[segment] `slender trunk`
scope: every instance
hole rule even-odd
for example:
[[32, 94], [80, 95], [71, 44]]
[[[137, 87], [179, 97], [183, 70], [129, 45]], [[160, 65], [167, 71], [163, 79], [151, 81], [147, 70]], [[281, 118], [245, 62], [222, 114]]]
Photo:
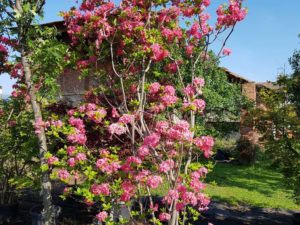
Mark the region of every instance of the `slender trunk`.
[[[184, 173], [185, 174], [187, 174], [188, 170], [189, 165], [190, 166], [192, 159], [192, 147], [190, 147], [188, 153], [188, 159], [185, 166]], [[190, 124], [191, 128], [193, 131], [193, 138], [194, 136], [195, 120], [195, 113], [191, 111], [191, 116], [190, 120], [191, 120]]]
[[176, 209], [177, 200], [174, 200], [171, 213], [171, 218], [168, 224], [169, 225], [176, 225], [178, 222], [178, 213]]
[[[54, 224], [53, 216], [53, 212], [51, 190], [52, 189], [49, 175], [47, 171], [43, 172], [42, 171], [41, 186], [42, 195], [43, 203], [43, 225], [50, 225]], [[28, 62], [27, 55], [24, 49], [22, 49], [21, 58], [25, 76], [26, 83], [29, 93], [31, 101], [31, 104], [34, 115], [35, 123], [42, 118], [41, 108], [39, 103], [37, 101], [36, 90], [32, 84], [32, 77], [31, 70], [30, 66]], [[45, 158], [45, 154], [47, 151], [47, 143], [46, 139], [45, 130], [41, 127], [41, 132], [37, 135], [39, 142], [39, 157], [41, 166], [48, 164]]]

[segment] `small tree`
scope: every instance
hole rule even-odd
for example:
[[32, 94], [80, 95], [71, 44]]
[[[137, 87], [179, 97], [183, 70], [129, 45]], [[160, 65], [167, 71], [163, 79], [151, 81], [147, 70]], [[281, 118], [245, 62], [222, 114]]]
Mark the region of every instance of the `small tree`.
[[299, 140], [300, 130], [300, 122], [295, 105], [289, 101], [288, 89], [290, 84], [290, 78], [284, 76], [280, 76], [277, 81], [278, 89], [274, 90], [266, 89], [262, 89], [259, 94], [260, 97], [265, 107], [264, 109], [255, 109], [252, 115], [253, 116], [256, 128], [263, 135], [262, 140], [265, 144], [266, 153], [277, 167], [283, 171], [286, 177], [286, 183], [294, 189], [294, 195], [295, 199], [299, 204], [300, 164], [300, 144]]
[[[39, 17], [43, 15], [43, 8], [45, 4], [45, 0], [27, 1], [17, 0], [13, 1], [9, 0], [5, 0], [0, 3], [1, 30], [0, 31], [0, 73], [7, 72], [11, 77], [17, 79], [15, 90], [11, 96], [21, 98], [31, 105], [32, 112], [34, 116], [34, 122], [39, 145], [39, 152], [38, 156], [41, 168], [47, 167], [47, 160], [44, 158], [47, 151], [47, 139], [45, 133], [46, 124], [43, 120], [42, 109], [43, 98], [46, 94], [48, 100], [52, 93], [49, 88], [57, 87], [56, 82], [56, 78], [62, 71], [64, 63], [64, 58], [67, 54], [67, 50], [63, 45], [56, 42], [51, 31], [42, 29], [37, 25]], [[43, 213], [43, 221], [46, 225], [54, 223], [53, 219], [54, 215], [51, 197], [51, 184], [48, 171], [43, 170], [41, 178], [41, 188], [44, 208]]]
[[18, 193], [18, 189], [29, 187], [38, 186], [38, 180], [35, 178], [39, 175], [37, 170], [38, 164], [32, 160], [38, 155], [37, 148], [38, 150], [38, 144], [37, 139], [34, 134], [34, 130], [31, 124], [32, 118], [32, 113], [26, 108], [26, 104], [22, 101], [12, 99], [0, 102], [0, 126], [1, 130], [0, 135], [0, 175], [1, 179], [0, 186], [0, 204], [8, 204], [15, 203]]
[[[229, 30], [225, 39], [229, 38], [237, 22], [243, 20], [246, 14], [246, 9], [242, 8], [242, 1], [232, 0], [229, 6], [222, 5], [217, 9], [218, 19], [214, 28], [208, 23], [209, 15], [205, 12], [211, 1], [121, 1], [118, 7], [110, 1], [100, 1], [89, 0], [83, 1], [79, 9], [74, 9], [64, 14], [67, 29], [78, 58], [77, 69], [85, 76], [92, 76], [98, 79], [99, 87], [87, 95], [87, 102], [78, 108], [69, 111], [67, 119], [63, 121], [57, 120], [53, 121], [49, 133], [63, 142], [55, 152], [49, 152], [46, 157], [53, 177], [69, 183], [71, 178], [76, 180], [74, 190], [76, 194], [84, 197], [87, 204], [101, 202], [101, 211], [97, 216], [98, 221], [108, 224], [117, 224], [107, 213], [114, 211], [122, 202], [129, 207], [132, 200], [139, 203], [138, 212], [131, 211], [129, 215], [147, 221], [150, 215], [152, 223], [159, 224], [166, 222], [171, 225], [188, 222], [190, 213], [197, 217], [199, 213], [207, 208], [209, 200], [202, 192], [205, 186], [202, 182], [207, 172], [206, 167], [194, 161], [201, 155], [207, 158], [211, 155], [214, 142], [212, 137], [203, 135], [195, 126], [196, 116], [201, 116], [205, 107], [205, 101], [201, 98], [204, 80], [196, 70], [198, 64], [208, 64], [208, 51], [212, 40], [216, 40], [224, 31]], [[153, 190], [162, 186], [166, 185], [166, 193], [161, 204], [157, 205], [153, 198]], [[226, 40], [217, 56], [229, 55], [231, 51], [225, 48]], [[150, 202], [146, 208], [142, 201], [146, 194]], [[73, 192], [69, 189], [65, 189], [66, 194]], [[186, 23], [185, 29], [179, 25]], [[119, 223], [125, 222], [123, 217]]]

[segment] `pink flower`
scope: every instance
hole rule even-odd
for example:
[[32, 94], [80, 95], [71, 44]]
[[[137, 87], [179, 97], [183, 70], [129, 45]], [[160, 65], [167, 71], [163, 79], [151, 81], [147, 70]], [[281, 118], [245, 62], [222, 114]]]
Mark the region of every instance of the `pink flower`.
[[103, 212], [99, 212], [96, 216], [97, 220], [101, 222], [105, 222], [106, 218], [107, 220], [108, 214], [106, 211], [101, 211]]
[[195, 99], [193, 102], [193, 104], [197, 107], [195, 108], [201, 112], [205, 109], [206, 104], [204, 100], [200, 99]]
[[110, 174], [114, 173], [120, 169], [121, 167], [119, 162], [111, 162], [110, 164], [107, 158], [102, 158], [104, 159], [98, 159], [96, 163], [96, 167], [102, 171], [104, 173]]
[[52, 165], [58, 162], [59, 160], [57, 157], [53, 156], [51, 156], [47, 161], [49, 165]]
[[178, 211], [178, 212], [183, 210], [185, 206], [186, 205], [182, 202], [177, 202], [176, 207], [176, 211]]
[[195, 95], [195, 91], [196, 91], [194, 87], [190, 84], [188, 85], [186, 85], [188, 86], [183, 89], [185, 90], [183, 90], [186, 95], [192, 97]]
[[61, 180], [65, 180], [69, 178], [70, 174], [69, 173], [66, 169], [60, 169], [58, 172], [58, 176]]
[[198, 180], [200, 179], [192, 179], [190, 183], [191, 190], [192, 188], [194, 192], [199, 192], [204, 189], [205, 189], [206, 185], [205, 187], [205, 184], [200, 181]]
[[167, 131], [169, 127], [169, 123], [166, 121], [158, 121], [156, 124], [155, 129], [158, 133], [163, 134]]
[[84, 130], [84, 126], [85, 127], [82, 119], [73, 117], [72, 116], [69, 120], [70, 125], [74, 126], [75, 127], [79, 130], [81, 131]]
[[212, 137], [208, 136], [202, 136], [200, 139], [199, 137], [194, 139], [194, 143], [198, 148], [199, 146], [200, 150], [204, 152], [204, 156], [207, 158], [209, 158], [209, 156], [213, 153], [211, 152], [214, 145], [214, 141]]
[[51, 124], [55, 127], [59, 128], [63, 126], [63, 124], [61, 120], [57, 120], [59, 121], [52, 121]]
[[196, 22], [191, 26], [190, 30], [187, 31], [187, 34], [190, 36], [192, 36], [197, 39], [201, 39], [202, 38], [202, 34], [200, 32], [200, 26], [198, 22]]
[[131, 182], [132, 181], [124, 181], [121, 185], [123, 192], [123, 194], [121, 196], [121, 201], [125, 201], [125, 202], [129, 201], [131, 197], [135, 194], [136, 190], [135, 184], [134, 186]]
[[73, 116], [75, 112], [75, 111], [76, 110], [72, 109], [67, 112], [68, 116]]
[[134, 121], [134, 115], [127, 114], [123, 114], [119, 119], [119, 123], [122, 123], [126, 124], [130, 123]]
[[176, 73], [178, 71], [177, 64], [175, 63], [170, 63], [168, 64], [164, 67], [164, 69], [165, 71], [170, 73], [173, 74], [171, 73]]
[[126, 127], [121, 123], [112, 123], [109, 127], [108, 129], [111, 134], [121, 135], [125, 133], [126, 133]]
[[210, 4], [210, 0], [203, 0], [202, 3], [205, 7], [208, 7]]
[[164, 87], [164, 89], [163, 93], [169, 95], [175, 95], [175, 91], [176, 91], [174, 87], [170, 85], [168, 85]]
[[86, 106], [86, 110], [89, 111], [93, 111], [97, 109], [97, 106], [96, 105], [92, 103], [88, 103]]
[[152, 147], [154, 148], [158, 146], [160, 139], [160, 135], [156, 133], [154, 133], [150, 135], [145, 137], [144, 140], [143, 145], [146, 146]]
[[202, 193], [200, 193], [197, 195], [198, 205], [199, 206], [198, 209], [199, 211], [203, 211], [208, 209], [208, 205], [210, 204], [210, 199]]
[[179, 198], [179, 194], [177, 190], [172, 190], [171, 188], [168, 193], [163, 199], [164, 202], [170, 205], [171, 204], [173, 200], [177, 200]]
[[180, 120], [169, 129], [167, 135], [169, 139], [176, 141], [191, 141], [192, 139], [193, 134], [192, 133], [189, 129], [189, 124], [188, 122], [184, 120]]
[[86, 143], [87, 139], [86, 135], [84, 133], [80, 133], [80, 131], [75, 128], [76, 129], [76, 133], [75, 134], [71, 134], [67, 136], [67, 140], [71, 142], [71, 143], [83, 145]]
[[166, 221], [170, 220], [171, 218], [170, 214], [166, 213], [161, 213], [159, 216], [159, 220], [163, 222]]
[[172, 30], [168, 28], [164, 27], [163, 27], [161, 31], [161, 34], [170, 42], [174, 39], [174, 35]]
[[201, 167], [198, 171], [200, 174], [200, 176], [205, 176], [208, 172], [207, 168], [203, 167]]
[[130, 164], [135, 163], [133, 164], [140, 165], [142, 162], [143, 161], [139, 158], [135, 156], [129, 156], [126, 160], [126, 162]]
[[158, 82], [156, 82], [152, 83], [149, 87], [149, 93], [152, 94], [157, 94], [155, 93], [159, 92], [161, 86], [160, 85]]
[[165, 58], [169, 56], [169, 52], [166, 50], [162, 49], [162, 47], [158, 44], [154, 44], [152, 45], [151, 46], [152, 54], [153, 54], [151, 58], [154, 62], [158, 62], [163, 60]]
[[146, 183], [148, 187], [153, 188], [153, 189], [158, 188], [158, 187], [163, 181], [162, 177], [161, 176], [153, 175], [151, 176], [149, 176]]
[[40, 134], [43, 128], [44, 129], [45, 129], [50, 126], [50, 123], [46, 121], [45, 123], [42, 119], [43, 118], [38, 118], [35, 122], [34, 127], [35, 125], [35, 132], [36, 134]]
[[97, 109], [99, 110], [91, 111], [87, 111], [86, 114], [89, 118], [91, 120], [95, 122], [96, 123], [101, 123], [103, 118], [107, 115], [107, 111], [104, 109]]
[[224, 48], [222, 53], [224, 54], [222, 55], [228, 56], [232, 53], [231, 49], [225, 48]]
[[199, 87], [203, 87], [205, 84], [205, 80], [202, 78], [198, 77], [194, 79], [193, 82], [194, 85]]
[[87, 159], [86, 154], [82, 153], [78, 153], [75, 158], [77, 161], [85, 161]]
[[139, 146], [138, 152], [138, 156], [143, 158], [151, 154], [150, 153], [150, 152], [148, 147], [143, 145], [140, 147]]
[[162, 162], [159, 166], [159, 171], [165, 173], [169, 172], [170, 170], [174, 168], [174, 161], [172, 159], [168, 159], [168, 160]]
[[161, 98], [162, 103], [166, 106], [170, 106], [176, 103], [178, 99], [176, 96], [170, 95], [163, 95]]
[[150, 173], [150, 171], [149, 170], [145, 170], [143, 169], [142, 171], [138, 173], [135, 177], [136, 180], [140, 182], [144, 181]]
[[91, 192], [95, 195], [102, 195], [106, 196], [110, 195], [110, 185], [107, 183], [102, 183], [104, 184], [96, 185], [98, 184], [93, 184], [91, 187]]
[[153, 212], [157, 212], [158, 210], [159, 205], [157, 203], [153, 206], [154, 205], [150, 203], [150, 208]]
[[197, 205], [197, 198], [194, 193], [190, 192], [184, 192], [182, 195], [182, 199], [185, 204], [190, 204], [194, 206]]
[[68, 160], [68, 164], [70, 167], [74, 167], [76, 165], [76, 161], [75, 158], [71, 157], [73, 158], [71, 158]]
[[72, 155], [75, 150], [76, 150], [75, 146], [69, 146], [68, 145], [67, 150], [68, 155]]
[[187, 56], [191, 57], [193, 53], [194, 47], [193, 45], [188, 45], [187, 47], [186, 45], [185, 51]]
[[117, 118], [120, 117], [120, 116], [116, 108], [112, 108], [112, 116], [113, 118]]

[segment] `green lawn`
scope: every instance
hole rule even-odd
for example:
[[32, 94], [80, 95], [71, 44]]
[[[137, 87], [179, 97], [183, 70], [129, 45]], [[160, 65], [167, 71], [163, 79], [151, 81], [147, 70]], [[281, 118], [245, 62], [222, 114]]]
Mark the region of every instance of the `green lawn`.
[[258, 164], [251, 166], [245, 166], [229, 164], [223, 164], [219, 163], [214, 168], [212, 172], [208, 175], [207, 180], [208, 184], [206, 192], [212, 199], [224, 201], [234, 205], [242, 204], [246, 204], [254, 206], [272, 208], [282, 208], [296, 210], [300, 210], [300, 206], [295, 204], [292, 199], [292, 191], [286, 188], [283, 181], [283, 177], [281, 173], [277, 172], [273, 169], [263, 167]]

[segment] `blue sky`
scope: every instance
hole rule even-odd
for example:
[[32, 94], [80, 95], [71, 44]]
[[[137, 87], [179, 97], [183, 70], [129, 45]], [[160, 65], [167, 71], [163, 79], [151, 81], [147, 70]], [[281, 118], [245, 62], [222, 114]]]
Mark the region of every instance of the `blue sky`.
[[[290, 68], [288, 64], [288, 59], [292, 54], [295, 49], [300, 49], [300, 38], [297, 37], [300, 32], [300, 0], [246, 0], [245, 5], [249, 8], [249, 13], [246, 19], [237, 26], [227, 45], [233, 52], [231, 56], [221, 60], [221, 65], [226, 67], [230, 70], [239, 74], [253, 81], [265, 81], [269, 80], [274, 81], [278, 73], [283, 71], [283, 68], [286, 67], [286, 71], [290, 73]], [[68, 10], [71, 6], [75, 4], [76, 0], [48, 0], [45, 9], [46, 13], [45, 18], [45, 22], [60, 20], [58, 13], [62, 10]], [[0, 84], [4, 89], [4, 93], [8, 94], [11, 93], [11, 86], [13, 83], [7, 76], [3, 75], [0, 78]], [[210, 13], [214, 14], [214, 11], [218, 5], [225, 2], [225, 0], [211, 0], [212, 3]]]

